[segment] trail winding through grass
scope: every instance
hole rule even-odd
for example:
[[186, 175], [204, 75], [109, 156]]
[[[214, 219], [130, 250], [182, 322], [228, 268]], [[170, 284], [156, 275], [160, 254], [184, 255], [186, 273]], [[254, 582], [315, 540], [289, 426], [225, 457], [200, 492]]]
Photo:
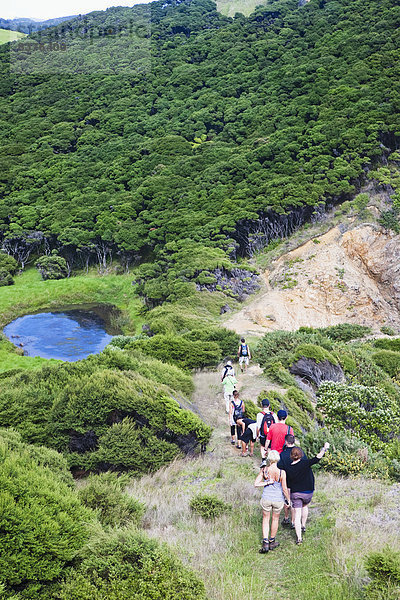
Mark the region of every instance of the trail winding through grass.
[[[130, 492], [148, 505], [144, 525], [149, 535], [169, 544], [179, 556], [203, 578], [210, 600], [259, 600], [272, 598], [279, 600], [354, 600], [363, 598], [362, 587], [365, 583], [364, 556], [377, 548], [373, 533], [379, 527], [379, 537], [395, 549], [400, 547], [399, 523], [400, 485], [392, 485], [375, 480], [345, 479], [322, 473], [317, 475], [317, 489], [311, 506], [309, 524], [303, 545], [297, 548], [293, 532], [279, 528], [277, 538], [282, 546], [266, 555], [260, 555], [261, 523], [260, 492], [253, 487], [260, 459], [258, 449], [254, 458], [241, 458], [238, 451], [230, 445], [228, 424], [218, 373], [204, 371], [196, 374], [193, 402], [202, 418], [215, 429], [207, 451], [203, 456], [193, 459], [180, 459], [156, 473], [131, 482]], [[232, 511], [210, 522], [190, 513], [189, 500], [198, 493], [213, 493], [232, 505]], [[257, 366], [252, 366], [247, 375], [239, 375], [239, 386], [242, 397], [255, 400], [261, 390], [276, 387], [265, 379]]]

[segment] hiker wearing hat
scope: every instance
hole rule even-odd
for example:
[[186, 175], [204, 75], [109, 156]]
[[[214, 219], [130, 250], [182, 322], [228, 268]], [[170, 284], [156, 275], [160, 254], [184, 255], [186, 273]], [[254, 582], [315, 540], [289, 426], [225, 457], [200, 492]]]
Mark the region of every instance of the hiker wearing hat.
[[285, 436], [288, 434], [295, 435], [292, 427], [286, 425], [286, 420], [288, 415], [285, 410], [279, 410], [277, 414], [278, 419], [277, 423], [272, 424], [268, 431], [267, 438], [265, 445], [266, 452], [268, 448], [275, 450], [281, 453], [285, 442]]
[[257, 429], [257, 437], [259, 437], [261, 449], [261, 455], [263, 459], [266, 453], [265, 450], [265, 445], [267, 437], [268, 432], [272, 424], [277, 422], [277, 418], [275, 414], [270, 410], [270, 401], [266, 398], [262, 400], [262, 411], [258, 413], [256, 417]]
[[233, 392], [236, 388], [237, 380], [235, 376], [233, 367], [231, 361], [227, 361], [221, 376], [221, 380], [224, 392], [224, 396], [226, 411], [229, 415], [230, 405], [233, 399]]

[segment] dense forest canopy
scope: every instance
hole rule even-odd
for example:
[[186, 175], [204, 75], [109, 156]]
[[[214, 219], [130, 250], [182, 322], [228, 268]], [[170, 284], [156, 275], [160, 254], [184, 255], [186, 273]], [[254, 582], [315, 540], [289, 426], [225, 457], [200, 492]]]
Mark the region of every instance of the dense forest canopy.
[[[323, 203], [342, 200], [357, 189], [371, 163], [376, 163], [399, 145], [399, 44], [400, 8], [395, 0], [314, 0], [299, 8], [296, 0], [273, 0], [247, 18], [237, 13], [233, 19], [219, 14], [212, 0], [161, 0], [148, 5], [92, 13], [36, 34], [36, 43], [65, 42], [66, 51], [49, 51], [15, 46], [14, 61], [23, 61], [22, 74], [9, 72], [9, 48], [2, 49], [1, 112], [2, 123], [0, 233], [4, 249], [24, 264], [32, 252], [44, 253], [56, 246], [75, 267], [96, 259], [102, 265], [117, 254], [124, 261], [155, 259], [161, 267], [158, 272], [145, 272], [142, 279], [163, 279], [168, 268], [176, 263], [176, 252], [185, 252], [190, 240], [192, 256], [213, 246], [212, 261], [222, 265], [228, 255], [247, 252], [249, 236], [258, 234], [254, 222], [306, 206], [317, 210]], [[143, 46], [139, 50], [129, 43], [132, 24], [148, 20], [141, 36]], [[182, 269], [173, 278], [190, 279]], [[141, 51], [144, 62], [134, 63]]]

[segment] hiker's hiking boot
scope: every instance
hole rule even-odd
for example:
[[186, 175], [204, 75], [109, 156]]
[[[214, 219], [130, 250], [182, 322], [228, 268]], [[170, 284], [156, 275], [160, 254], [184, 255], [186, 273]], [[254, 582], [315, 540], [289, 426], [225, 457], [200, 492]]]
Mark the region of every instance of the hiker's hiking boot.
[[269, 550], [270, 549], [269, 542], [268, 540], [263, 540], [261, 550], [260, 548], [259, 553], [267, 553]]
[[282, 527], [289, 527], [291, 523], [289, 518], [284, 518], [281, 522]]
[[273, 540], [269, 540], [269, 550], [272, 550], [276, 548], [281, 544], [274, 539]]

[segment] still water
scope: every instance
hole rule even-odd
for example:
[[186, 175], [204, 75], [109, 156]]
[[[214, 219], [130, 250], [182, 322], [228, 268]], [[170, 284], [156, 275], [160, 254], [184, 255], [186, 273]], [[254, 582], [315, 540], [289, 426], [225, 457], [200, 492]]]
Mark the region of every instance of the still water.
[[4, 333], [11, 342], [24, 350], [24, 354], [30, 356], [38, 356], [49, 359], [59, 359], [71, 362], [86, 358], [89, 354], [96, 354], [102, 351], [116, 332], [109, 324], [110, 308], [103, 305], [90, 306], [86, 305], [85, 307], [61, 309], [55, 311], [26, 315], [15, 320], [7, 325], [4, 329]]

